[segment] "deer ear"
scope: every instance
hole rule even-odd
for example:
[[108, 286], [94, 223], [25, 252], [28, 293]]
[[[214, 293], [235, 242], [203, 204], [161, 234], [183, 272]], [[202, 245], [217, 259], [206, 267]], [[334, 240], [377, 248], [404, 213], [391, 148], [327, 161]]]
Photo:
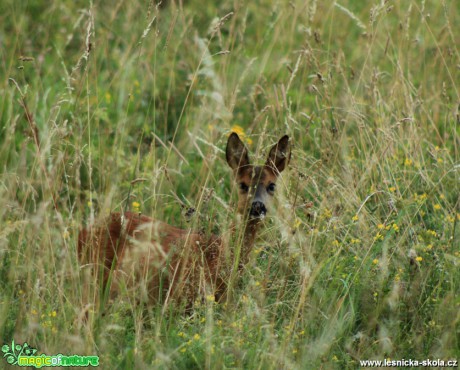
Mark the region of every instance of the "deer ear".
[[226, 152], [226, 156], [227, 162], [232, 169], [236, 170], [242, 167], [250, 164], [249, 159], [248, 152], [245, 146], [237, 134], [233, 132], [230, 136], [227, 143]]
[[285, 169], [288, 164], [290, 160], [291, 153], [290, 148], [289, 138], [286, 134], [271, 149], [267, 159], [266, 166], [270, 167], [273, 170], [275, 174], [281, 173]]

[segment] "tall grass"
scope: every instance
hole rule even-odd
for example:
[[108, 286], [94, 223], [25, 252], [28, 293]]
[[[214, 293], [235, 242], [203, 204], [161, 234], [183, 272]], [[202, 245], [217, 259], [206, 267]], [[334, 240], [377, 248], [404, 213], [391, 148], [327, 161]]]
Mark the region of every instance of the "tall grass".
[[[454, 0], [393, 2], [389, 1], [235, 1], [205, 2], [165, 1], [160, 5], [145, 1], [90, 2], [76, 1], [49, 2], [4, 0], [0, 4], [0, 123], [0, 333], [3, 343], [27, 342], [46, 354], [98, 354], [103, 369], [202, 368], [288, 369], [357, 368], [362, 359], [446, 359], [459, 357], [460, 259], [460, 64], [459, 43], [460, 3]], [[267, 150], [284, 133], [291, 135], [294, 147], [290, 168], [279, 181], [276, 207], [271, 209], [250, 263], [238, 279], [232, 300], [219, 305], [210, 297], [196, 304], [190, 316], [174, 306], [136, 304], [136, 293], [127, 292], [111, 302], [102, 302], [88, 266], [79, 266], [76, 254], [78, 228], [104, 218], [109, 212], [135, 208], [146, 214], [179, 226], [225, 233], [234, 213], [235, 190], [222, 152], [230, 129], [242, 131], [254, 161], [261, 163]]]

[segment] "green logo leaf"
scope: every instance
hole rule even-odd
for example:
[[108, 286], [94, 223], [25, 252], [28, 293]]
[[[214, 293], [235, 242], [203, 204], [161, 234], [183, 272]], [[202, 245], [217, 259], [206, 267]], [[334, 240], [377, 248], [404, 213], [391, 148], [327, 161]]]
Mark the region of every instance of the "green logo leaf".
[[34, 355], [38, 350], [34, 348], [29, 346], [27, 342], [21, 345], [19, 344], [15, 344], [14, 339], [12, 339], [11, 347], [5, 343], [2, 347], [3, 356], [9, 364], [16, 365], [20, 356], [29, 356]]

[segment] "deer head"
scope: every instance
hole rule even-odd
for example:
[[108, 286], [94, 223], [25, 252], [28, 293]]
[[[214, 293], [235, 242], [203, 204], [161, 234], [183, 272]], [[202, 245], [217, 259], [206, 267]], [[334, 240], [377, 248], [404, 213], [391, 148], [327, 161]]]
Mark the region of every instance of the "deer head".
[[269, 209], [269, 205], [276, 191], [276, 182], [279, 175], [288, 165], [290, 158], [290, 148], [289, 137], [285, 134], [271, 149], [265, 164], [261, 166], [250, 165], [248, 151], [244, 144], [236, 133], [232, 133], [228, 140], [226, 150], [226, 156], [227, 162], [234, 172], [234, 177], [239, 189], [238, 198], [238, 212], [250, 220], [260, 220], [264, 218]]

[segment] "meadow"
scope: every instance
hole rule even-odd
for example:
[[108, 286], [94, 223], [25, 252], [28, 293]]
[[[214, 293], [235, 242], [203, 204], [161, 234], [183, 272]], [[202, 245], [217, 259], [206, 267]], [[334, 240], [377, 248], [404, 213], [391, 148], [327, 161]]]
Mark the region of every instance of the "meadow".
[[[0, 5], [0, 332], [3, 349], [0, 368], [12, 368], [3, 354], [12, 343], [27, 343], [40, 353], [98, 355], [101, 369], [360, 369], [360, 360], [460, 359], [460, 4], [457, 0], [287, 1], [207, 1], [165, 0], [160, 5], [152, 1], [85, 1], [1, 0]], [[76, 252], [78, 231], [115, 211], [133, 210], [177, 226], [221, 234], [227, 232], [235, 215], [236, 187], [225, 159], [225, 144], [231, 130], [242, 136], [256, 163], [264, 163], [267, 150], [285, 133], [291, 137], [293, 159], [277, 183], [276, 201], [269, 213], [248, 265], [233, 284], [228, 302], [216, 303], [212, 295], [196, 302], [190, 314], [175, 305], [138, 303], [135, 291], [122, 293], [113, 302], [104, 298], [88, 267], [79, 265]]]

